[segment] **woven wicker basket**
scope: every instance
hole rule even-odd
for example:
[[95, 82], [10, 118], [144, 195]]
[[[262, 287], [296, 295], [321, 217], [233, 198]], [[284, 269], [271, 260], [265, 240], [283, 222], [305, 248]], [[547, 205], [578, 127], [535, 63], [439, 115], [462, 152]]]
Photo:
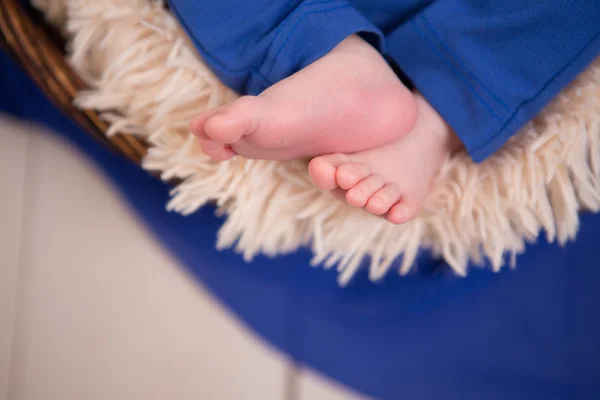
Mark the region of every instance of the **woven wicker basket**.
[[32, 8], [23, 6], [18, 0], [3, 0], [0, 9], [0, 46], [7, 51], [51, 101], [66, 115], [88, 133], [115, 152], [138, 164], [140, 163], [147, 149], [147, 145], [144, 141], [134, 137], [117, 134], [109, 138], [104, 134], [109, 126], [101, 119], [96, 111], [79, 109], [73, 105], [74, 98], [77, 92], [85, 88], [84, 82], [71, 68], [65, 58], [65, 42], [58, 31], [48, 24], [40, 14]]

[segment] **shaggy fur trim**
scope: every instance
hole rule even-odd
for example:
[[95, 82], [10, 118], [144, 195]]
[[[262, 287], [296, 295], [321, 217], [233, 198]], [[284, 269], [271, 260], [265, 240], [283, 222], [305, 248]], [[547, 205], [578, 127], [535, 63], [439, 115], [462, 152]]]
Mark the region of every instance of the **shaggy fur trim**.
[[32, 5], [38, 9], [43, 12], [47, 20], [54, 25], [59, 27], [63, 26], [66, 20], [67, 14], [67, 8], [65, 0], [31, 0]]
[[[231, 101], [236, 96], [222, 85], [202, 61], [174, 18], [160, 3], [143, 0], [57, 0], [57, 4], [68, 4], [66, 28], [71, 38], [70, 62], [87, 81], [92, 89], [79, 95], [77, 103], [80, 107], [102, 110], [105, 119], [112, 124], [108, 134], [118, 131], [144, 137], [152, 145], [142, 167], [150, 171], [159, 171], [165, 181], [176, 177], [184, 181], [173, 190], [168, 209], [188, 215], [209, 202], [215, 202], [227, 218], [218, 235], [218, 248], [235, 248], [248, 260], [259, 253], [274, 255], [292, 252], [300, 246], [310, 246], [314, 253], [313, 263], [338, 268], [340, 284], [347, 283], [366, 258], [372, 280], [380, 279], [394, 266], [402, 275], [409, 272], [421, 247], [446, 260], [458, 275], [466, 275], [469, 262], [482, 263], [486, 258], [493, 269], [497, 270], [524, 250], [526, 242], [535, 240], [543, 229], [548, 240], [562, 244], [574, 238], [578, 230], [580, 209], [596, 211], [600, 208], [600, 60], [591, 66], [533, 121], [486, 162], [476, 166], [466, 154], [459, 154], [446, 162], [422, 212], [410, 223], [398, 227], [341, 203], [310, 185], [305, 162], [254, 161], [238, 158], [221, 164], [208, 160], [188, 130], [188, 122], [199, 111]], [[48, 12], [61, 8], [45, 7]]]

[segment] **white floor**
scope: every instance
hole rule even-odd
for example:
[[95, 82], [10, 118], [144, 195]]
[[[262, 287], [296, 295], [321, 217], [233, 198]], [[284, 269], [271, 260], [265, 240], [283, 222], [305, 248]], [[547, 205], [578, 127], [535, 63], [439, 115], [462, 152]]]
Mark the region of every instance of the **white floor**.
[[165, 400], [204, 399], [311, 400], [356, 399], [360, 397], [313, 373], [294, 369], [287, 360], [244, 328], [200, 285], [186, 277], [176, 263], [143, 228], [87, 159], [57, 138], [0, 118], [0, 400]]

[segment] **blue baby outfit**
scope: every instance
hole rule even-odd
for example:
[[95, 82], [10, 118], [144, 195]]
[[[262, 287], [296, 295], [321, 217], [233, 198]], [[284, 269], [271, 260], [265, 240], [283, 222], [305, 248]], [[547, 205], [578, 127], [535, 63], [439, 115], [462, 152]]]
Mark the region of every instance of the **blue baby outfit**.
[[403, 72], [455, 130], [475, 161], [481, 161], [496, 150], [540, 110], [600, 54], [600, 0], [549, 0], [539, 1], [505, 0], [236, 0], [203, 1], [199, 0], [171, 0], [170, 5], [192, 38], [204, 58], [220, 79], [239, 93], [257, 94], [323, 56], [347, 36], [357, 33], [396, 63]]

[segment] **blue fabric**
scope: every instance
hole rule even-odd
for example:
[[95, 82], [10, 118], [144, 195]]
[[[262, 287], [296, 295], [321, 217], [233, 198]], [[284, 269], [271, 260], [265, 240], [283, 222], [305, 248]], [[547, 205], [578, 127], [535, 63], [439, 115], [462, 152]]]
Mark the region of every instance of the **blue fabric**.
[[382, 41], [381, 33], [345, 0], [282, 0], [278, 1], [266, 0], [241, 1], [237, 0], [221, 0], [208, 2], [188, 1], [171, 1], [170, 6], [194, 41], [198, 49], [208, 64], [226, 84], [240, 92], [257, 95], [270, 85], [283, 79], [323, 56], [345, 38], [354, 33], [361, 33], [379, 48]]
[[259, 258], [249, 265], [231, 251], [215, 252], [216, 231], [221, 223], [210, 207], [186, 218], [164, 211], [169, 189], [132, 164], [108, 152], [59, 113], [4, 54], [0, 51], [0, 111], [43, 123], [86, 153], [111, 180], [124, 199], [159, 240], [186, 268], [248, 327], [302, 366], [309, 366], [354, 389], [378, 399], [437, 400], [587, 400], [600, 398], [600, 320], [597, 316], [600, 305], [600, 254], [597, 237], [600, 233], [600, 215], [584, 215], [577, 242], [563, 248], [543, 242], [528, 247], [526, 254], [518, 258], [518, 268], [495, 274], [487, 270], [472, 269], [467, 278], [461, 279], [451, 274], [446, 264], [431, 260], [426, 252], [419, 257], [419, 273], [402, 279], [391, 273], [382, 283], [371, 284], [363, 272], [344, 290], [336, 286], [336, 272], [308, 267], [309, 256], [305, 251], [274, 259]]
[[505, 141], [531, 119], [600, 53], [600, 2], [596, 0], [547, 0], [543, 1], [499, 0], [488, 1], [474, 0], [295, 0], [226, 0], [222, 1], [170, 0], [171, 6], [216, 74], [233, 89], [245, 94], [257, 94], [324, 55], [350, 34], [358, 33], [369, 39], [381, 51], [394, 61], [454, 129], [475, 161], [481, 161], [498, 149]]
[[417, 87], [455, 130], [475, 161], [481, 161], [491, 154], [536, 114], [600, 54], [600, 2], [596, 0], [560, 0], [532, 1], [512, 0], [492, 1], [470, 0], [438, 0], [410, 20], [393, 31], [386, 37], [390, 55], [413, 81]]

